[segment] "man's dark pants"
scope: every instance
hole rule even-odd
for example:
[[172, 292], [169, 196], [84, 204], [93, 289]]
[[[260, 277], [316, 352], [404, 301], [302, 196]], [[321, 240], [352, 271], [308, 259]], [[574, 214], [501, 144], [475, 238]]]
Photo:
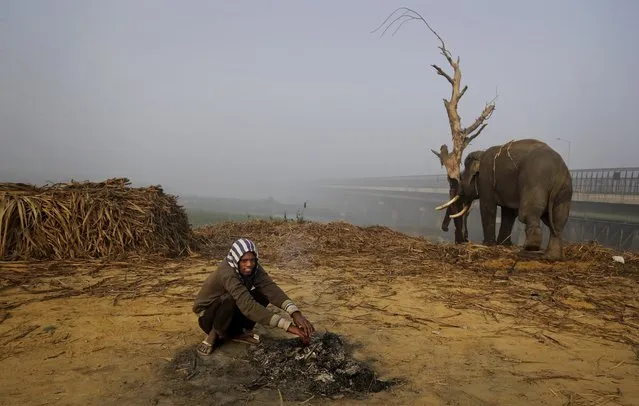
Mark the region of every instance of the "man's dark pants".
[[[238, 307], [235, 301], [230, 295], [226, 295], [223, 299], [213, 302], [206, 310], [202, 316], [198, 318], [198, 323], [201, 329], [208, 335], [212, 329], [223, 338], [230, 338], [238, 335], [242, 333], [244, 329], [249, 330], [253, 328], [256, 323], [245, 316]], [[256, 288], [249, 292], [257, 302], [266, 307], [269, 303], [268, 299], [260, 292]]]

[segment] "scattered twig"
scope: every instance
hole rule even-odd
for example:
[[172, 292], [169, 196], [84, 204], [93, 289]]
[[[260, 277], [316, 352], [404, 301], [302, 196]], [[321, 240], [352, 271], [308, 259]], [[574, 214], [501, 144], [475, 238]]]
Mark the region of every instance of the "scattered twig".
[[315, 398], [315, 395], [312, 395], [311, 397], [301, 402], [301, 404], [305, 404], [309, 402], [310, 401]]
[[7, 340], [1, 344], [3, 346], [9, 344], [10, 342], [24, 338], [32, 332], [40, 327], [39, 325], [32, 325], [34, 326], [30, 326], [23, 332]]
[[191, 371], [186, 377], [185, 379], [188, 380], [192, 379], [197, 373], [197, 359], [198, 357], [194, 355], [193, 357], [192, 355]]
[[53, 355], [45, 357], [45, 361], [47, 359], [53, 359], [58, 357], [66, 353], [66, 350]]
[[4, 312], [0, 313], [0, 324], [10, 317], [10, 313], [8, 312]]
[[575, 377], [570, 375], [562, 374], [553, 374], [549, 375], [540, 376], [532, 377], [527, 377], [522, 380], [528, 383], [531, 383], [543, 380], [549, 380], [560, 379], [571, 380], [575, 381], [584, 380], [591, 381], [591, 379], [580, 377]]
[[282, 394], [279, 388], [277, 388], [279, 396], [280, 401], [280, 405], [284, 406], [284, 402]]

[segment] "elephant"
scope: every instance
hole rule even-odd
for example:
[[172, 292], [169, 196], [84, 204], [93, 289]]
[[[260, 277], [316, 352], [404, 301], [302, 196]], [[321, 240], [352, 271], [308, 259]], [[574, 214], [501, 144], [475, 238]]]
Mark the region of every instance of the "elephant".
[[[534, 139], [521, 139], [469, 153], [464, 161], [464, 166], [457, 195], [440, 208], [447, 208], [446, 216], [458, 220], [460, 216], [466, 216], [473, 201], [478, 199], [485, 245], [497, 244], [512, 245], [511, 234], [516, 218], [525, 225], [525, 241], [523, 249], [527, 251], [540, 251], [542, 242], [542, 234], [540, 220], [550, 229], [550, 237], [544, 255], [547, 259], [555, 260], [564, 259], [562, 234], [570, 213], [573, 190], [570, 172], [562, 157], [544, 142]], [[497, 240], [495, 235], [497, 206], [501, 206], [501, 224]], [[449, 209], [454, 206], [456, 214], [451, 215]], [[445, 218], [442, 228], [450, 221]]]

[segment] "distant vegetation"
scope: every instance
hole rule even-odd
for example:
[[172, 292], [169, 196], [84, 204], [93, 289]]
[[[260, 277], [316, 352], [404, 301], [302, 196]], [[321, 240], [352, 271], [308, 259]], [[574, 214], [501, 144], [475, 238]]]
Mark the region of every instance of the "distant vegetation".
[[255, 219], [285, 219], [291, 221], [303, 222], [307, 220], [331, 220], [339, 218], [339, 213], [328, 210], [307, 207], [306, 201], [299, 204], [286, 204], [280, 203], [271, 198], [260, 200], [250, 200], [188, 196], [184, 196], [179, 199], [181, 204], [187, 212], [190, 224], [195, 228], [225, 221], [241, 221]]
[[267, 219], [272, 216], [244, 214], [238, 213], [223, 212], [201, 209], [186, 209], [189, 220], [189, 223], [195, 228], [219, 223], [225, 221], [241, 221], [255, 219]]

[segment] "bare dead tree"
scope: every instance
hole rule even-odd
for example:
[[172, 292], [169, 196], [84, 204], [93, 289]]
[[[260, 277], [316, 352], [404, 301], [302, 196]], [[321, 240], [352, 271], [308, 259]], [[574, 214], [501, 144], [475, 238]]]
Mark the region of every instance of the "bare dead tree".
[[[487, 125], [486, 121], [490, 118], [495, 109], [495, 99], [487, 103], [483, 110], [473, 123], [467, 127], [462, 127], [461, 119], [458, 113], [459, 102], [468, 89], [467, 85], [461, 87], [462, 73], [460, 67], [460, 60], [458, 56], [455, 61], [441, 37], [418, 12], [406, 7], [399, 7], [389, 15], [383, 23], [371, 33], [377, 32], [386, 25], [380, 36], [381, 38], [391, 27], [396, 26], [393, 35], [406, 23], [412, 21], [422, 22], [436, 36], [440, 43], [438, 48], [450, 66], [453, 70], [453, 75], [448, 74], [436, 64], [431, 65], [435, 70], [437, 74], [443, 77], [451, 84], [452, 92], [449, 100], [444, 98], [443, 102], [448, 116], [451, 131], [453, 146], [452, 152], [449, 152], [447, 145], [442, 145], [439, 152], [430, 149], [439, 159], [442, 166], [446, 168], [452, 192], [453, 187], [452, 180], [460, 182], [460, 170], [463, 152], [468, 145], [484, 130]], [[437, 207], [441, 209], [448, 207], [453, 202]], [[402, 13], [397, 16], [398, 11]]]

